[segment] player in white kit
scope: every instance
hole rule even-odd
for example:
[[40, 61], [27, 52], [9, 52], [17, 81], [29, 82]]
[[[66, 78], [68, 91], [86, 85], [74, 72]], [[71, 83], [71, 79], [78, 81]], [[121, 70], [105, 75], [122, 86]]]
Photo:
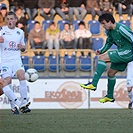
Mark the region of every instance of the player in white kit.
[[[26, 84], [24, 67], [21, 60], [21, 51], [23, 51], [25, 50], [24, 33], [22, 30], [16, 27], [17, 18], [15, 13], [13, 12], [8, 12], [6, 17], [7, 21], [7, 26], [3, 26], [1, 29], [0, 43], [1, 55], [1, 59], [2, 73], [1, 77], [4, 79], [5, 79], [4, 85], [2, 89], [5, 95], [9, 98], [11, 102], [11, 107], [13, 111], [14, 108], [14, 111], [18, 111], [16, 107], [16, 105], [20, 108], [21, 112], [25, 113], [30, 112], [30, 109], [28, 107], [30, 103], [27, 98], [27, 86]], [[15, 74], [18, 79], [20, 84], [19, 87], [21, 98], [21, 103], [19, 103], [19, 101], [10, 88], [11, 84], [11, 79]], [[2, 40], [3, 38], [3, 42]], [[17, 100], [17, 104], [16, 102]]]
[[133, 61], [129, 63], [128, 62], [127, 71], [127, 88], [128, 94], [130, 101], [128, 107], [129, 109], [133, 109], [133, 94], [132, 90], [133, 86]]

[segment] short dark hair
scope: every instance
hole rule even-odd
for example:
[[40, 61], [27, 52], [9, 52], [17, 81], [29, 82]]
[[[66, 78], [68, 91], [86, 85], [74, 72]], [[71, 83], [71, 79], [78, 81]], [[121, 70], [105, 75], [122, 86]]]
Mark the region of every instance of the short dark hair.
[[66, 22], [66, 23], [63, 24], [65, 25], [69, 25], [70, 27], [70, 23]]
[[9, 12], [7, 12], [6, 16], [11, 15], [13, 15], [17, 20], [17, 17], [15, 13], [11, 11]]
[[39, 21], [35, 21], [35, 24], [40, 24], [40, 22]]
[[51, 22], [49, 25], [50, 28], [51, 25], [55, 25], [55, 22]]
[[0, 10], [7, 10], [7, 7], [4, 6], [0, 8]]
[[84, 25], [85, 27], [85, 23], [82, 21], [80, 21], [78, 25], [81, 26], [79, 25]]
[[115, 21], [115, 20], [112, 14], [110, 13], [105, 13], [101, 15], [100, 15], [98, 20], [100, 23], [104, 20], [107, 22], [111, 21], [114, 25]]
[[22, 6], [18, 6], [15, 8], [15, 12], [16, 11], [20, 9], [23, 10]]

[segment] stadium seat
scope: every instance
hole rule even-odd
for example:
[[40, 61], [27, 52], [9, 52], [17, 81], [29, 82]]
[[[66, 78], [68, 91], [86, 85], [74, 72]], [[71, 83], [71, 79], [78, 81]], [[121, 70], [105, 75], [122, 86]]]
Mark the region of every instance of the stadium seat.
[[[60, 57], [58, 57], [58, 60], [56, 56], [49, 56], [48, 59], [48, 63], [49, 67], [48, 67], [50, 71], [55, 72], [60, 71], [61, 67], [60, 66]], [[58, 67], [57, 68], [57, 66], [58, 66]]]
[[21, 56], [22, 62], [26, 71], [28, 69], [30, 68], [30, 60], [29, 56]]
[[37, 20], [30, 20], [27, 22], [28, 34], [32, 28], [33, 30], [34, 25], [36, 21]]
[[79, 59], [80, 67], [79, 67], [81, 71], [90, 71], [91, 69], [92, 64], [91, 63], [91, 58], [88, 56], [80, 56]]
[[44, 71], [45, 69], [45, 57], [43, 56], [33, 56], [32, 58], [33, 64], [34, 66], [32, 67], [38, 71]]
[[123, 24], [129, 27], [130, 27], [131, 24], [129, 20], [120, 20], [119, 23]]
[[78, 29], [79, 25], [79, 23], [82, 21], [77, 20], [73, 20], [72, 22], [72, 26], [74, 31]]
[[89, 29], [93, 35], [100, 35], [101, 31], [101, 26], [99, 21], [95, 20], [90, 20], [89, 22], [88, 20], [88, 25]]
[[95, 56], [94, 59], [94, 64], [95, 70], [98, 62], [98, 56]]
[[76, 66], [76, 56], [64, 56], [64, 70], [67, 71], [76, 71], [77, 67]]
[[54, 21], [52, 20], [46, 20], [42, 21], [42, 25], [45, 32], [46, 30], [49, 26], [50, 23]]
[[64, 24], [67, 23], [71, 23], [67, 20], [59, 20], [57, 24], [59, 29], [60, 29], [61, 32], [64, 28]]
[[104, 41], [103, 38], [98, 37], [96, 38], [92, 38], [92, 50], [95, 50], [93, 51], [100, 49], [103, 45]]
[[27, 26], [28, 25], [33, 21], [35, 20], [28, 20], [27, 22]]

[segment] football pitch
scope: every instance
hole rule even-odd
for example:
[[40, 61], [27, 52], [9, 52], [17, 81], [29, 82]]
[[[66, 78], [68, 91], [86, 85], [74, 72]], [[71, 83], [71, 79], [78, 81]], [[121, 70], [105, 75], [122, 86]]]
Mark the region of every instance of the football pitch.
[[125, 109], [74, 109], [70, 110], [64, 109], [60, 110], [56, 109], [57, 110], [44, 109], [46, 110], [32, 110], [30, 113], [24, 114], [15, 115], [11, 114], [10, 110], [0, 110], [0, 133], [133, 133], [133, 110]]

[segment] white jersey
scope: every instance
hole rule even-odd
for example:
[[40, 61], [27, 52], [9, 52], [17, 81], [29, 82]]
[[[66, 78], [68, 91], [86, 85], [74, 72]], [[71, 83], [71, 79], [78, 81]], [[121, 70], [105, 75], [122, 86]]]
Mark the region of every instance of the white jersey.
[[15, 29], [9, 29], [8, 26], [3, 26], [1, 30], [1, 34], [4, 39], [4, 43], [2, 43], [0, 44], [1, 46], [0, 45], [1, 51], [1, 57], [2, 63], [5, 62], [12, 60], [21, 59], [21, 51], [19, 50], [17, 45], [19, 44], [24, 45], [25, 45], [24, 38], [24, 32], [20, 29], [16, 27]]

